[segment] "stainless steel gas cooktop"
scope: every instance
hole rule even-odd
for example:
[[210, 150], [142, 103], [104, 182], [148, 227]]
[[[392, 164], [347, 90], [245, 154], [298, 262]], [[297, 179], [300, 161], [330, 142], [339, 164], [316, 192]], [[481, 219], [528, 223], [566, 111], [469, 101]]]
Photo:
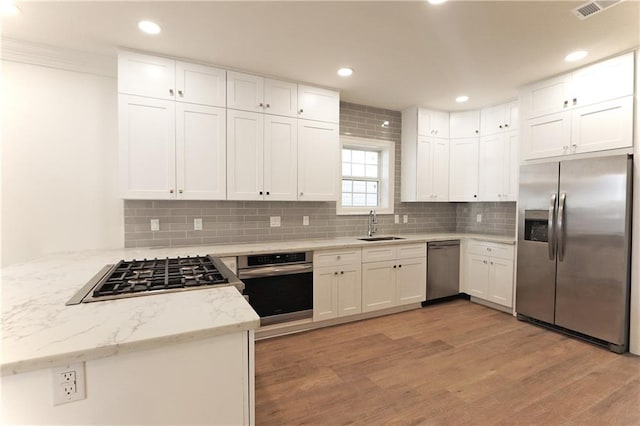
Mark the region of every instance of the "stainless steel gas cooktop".
[[170, 292], [234, 285], [241, 293], [244, 289], [244, 284], [217, 258], [210, 256], [196, 256], [159, 259], [148, 259], [127, 261], [123, 260], [114, 265], [107, 265], [67, 302], [68, 305]]

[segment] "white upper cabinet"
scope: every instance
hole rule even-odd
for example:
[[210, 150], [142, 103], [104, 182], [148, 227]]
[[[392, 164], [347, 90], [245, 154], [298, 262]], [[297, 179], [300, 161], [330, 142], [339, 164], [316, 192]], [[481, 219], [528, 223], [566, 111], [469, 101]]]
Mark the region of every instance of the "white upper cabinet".
[[449, 113], [447, 112], [435, 111], [422, 108], [418, 108], [418, 135], [423, 136], [442, 138], [449, 138]]
[[176, 101], [206, 105], [224, 107], [226, 100], [226, 72], [225, 70], [202, 65], [178, 61], [176, 64]]
[[263, 198], [263, 122], [264, 118], [263, 114], [244, 111], [227, 110], [227, 162], [228, 166], [227, 177], [227, 198], [231, 200], [258, 200]]
[[123, 51], [118, 54], [118, 93], [127, 94], [213, 106], [225, 107], [226, 78], [226, 71], [218, 68], [168, 59], [134, 52]]
[[510, 102], [512, 103], [503, 104], [487, 108], [481, 110], [480, 121], [480, 132], [481, 136], [507, 132], [518, 128], [518, 122], [519, 118], [518, 113], [518, 102]]
[[284, 201], [297, 199], [297, 161], [298, 133], [298, 122], [295, 118], [280, 116], [264, 115], [264, 175], [263, 194], [265, 200]]
[[119, 116], [120, 187], [122, 197], [126, 199], [155, 199], [159, 200], [176, 198], [175, 123], [175, 102], [171, 101], [130, 95], [120, 95], [118, 108]]
[[298, 120], [298, 201], [336, 201], [338, 192], [339, 160], [339, 129], [337, 124], [317, 122], [306, 120]]
[[479, 139], [476, 137], [470, 138], [450, 139], [450, 167], [449, 190], [449, 201], [478, 201], [478, 171]]
[[[402, 201], [447, 201], [449, 193], [449, 164], [448, 113], [434, 111], [413, 107], [402, 112], [401, 152], [402, 156], [401, 191]], [[424, 132], [432, 136], [423, 136]]]
[[481, 137], [479, 144], [479, 174], [478, 197], [479, 201], [515, 201], [517, 196], [518, 170], [518, 132], [513, 131], [505, 134], [501, 133]]
[[298, 85], [294, 83], [266, 78], [254, 75], [229, 71], [227, 74], [227, 107], [246, 111], [261, 112], [268, 114], [297, 117], [297, 90]]
[[457, 112], [450, 112], [450, 128], [449, 132], [451, 139], [458, 138], [462, 138], [475, 137], [479, 136], [480, 122], [480, 112], [475, 110], [471, 111]]
[[339, 92], [303, 85], [298, 85], [298, 117], [302, 119], [319, 121], [331, 123], [339, 123]]
[[298, 85], [294, 83], [270, 79], [265, 79], [264, 86], [264, 113], [292, 117], [297, 117], [297, 90]]
[[264, 78], [259, 76], [229, 71], [227, 73], [227, 108], [256, 112], [263, 112], [264, 108]]
[[226, 112], [224, 108], [184, 103], [176, 103], [176, 180], [178, 192], [177, 199], [194, 200], [221, 200], [226, 199]]
[[532, 84], [522, 89], [520, 96], [524, 119], [523, 123], [524, 127], [522, 135], [523, 159], [527, 160], [629, 147], [633, 146], [633, 101], [634, 79], [634, 57], [632, 52], [575, 71], [568, 74]]

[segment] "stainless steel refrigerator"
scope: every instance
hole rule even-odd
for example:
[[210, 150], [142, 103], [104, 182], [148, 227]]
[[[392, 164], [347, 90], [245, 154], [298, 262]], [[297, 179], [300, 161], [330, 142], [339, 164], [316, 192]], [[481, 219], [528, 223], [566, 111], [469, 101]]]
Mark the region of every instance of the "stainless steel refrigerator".
[[624, 352], [628, 350], [632, 189], [632, 157], [627, 155], [609, 156], [521, 166], [520, 174], [517, 281], [516, 286], [516, 310], [520, 319], [532, 321], [609, 347], [614, 352]]

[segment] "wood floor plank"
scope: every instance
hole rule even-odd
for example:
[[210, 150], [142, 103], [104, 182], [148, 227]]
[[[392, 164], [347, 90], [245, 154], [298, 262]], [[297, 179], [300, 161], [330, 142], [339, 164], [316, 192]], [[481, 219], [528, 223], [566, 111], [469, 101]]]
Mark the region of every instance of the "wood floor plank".
[[464, 300], [458, 300], [407, 312], [256, 342], [256, 425], [380, 425], [385, 424], [420, 425], [486, 425], [491, 424], [554, 425], [567, 424], [584, 425], [640, 425], [640, 356], [618, 355], [575, 339], [519, 321], [512, 316]]

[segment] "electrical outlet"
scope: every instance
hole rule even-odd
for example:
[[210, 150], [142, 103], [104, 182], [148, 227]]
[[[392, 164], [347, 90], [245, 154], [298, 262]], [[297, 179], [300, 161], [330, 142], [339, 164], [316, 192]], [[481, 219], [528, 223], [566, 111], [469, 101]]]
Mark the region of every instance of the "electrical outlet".
[[303, 216], [303, 226], [308, 226], [309, 224], [309, 216]]
[[482, 221], [482, 216], [481, 214], [477, 214], [476, 217], [476, 219], [477, 223], [481, 223]]
[[399, 224], [400, 222], [399, 214], [395, 214], [394, 217], [394, 222], [395, 224]]
[[159, 226], [159, 219], [151, 219], [150, 222], [151, 231], [159, 231], [160, 227]]
[[86, 398], [85, 379], [84, 371], [85, 367], [84, 362], [72, 364], [52, 369], [53, 401], [53, 405], [55, 406], [75, 401], [81, 400]]
[[273, 227], [280, 227], [281, 225], [281, 217], [279, 216], [271, 216], [270, 219], [270, 226]]
[[404, 214], [406, 215], [403, 215], [403, 223], [406, 224], [408, 223], [408, 215]]
[[202, 218], [194, 218], [194, 230], [201, 230], [203, 229], [203, 225]]

